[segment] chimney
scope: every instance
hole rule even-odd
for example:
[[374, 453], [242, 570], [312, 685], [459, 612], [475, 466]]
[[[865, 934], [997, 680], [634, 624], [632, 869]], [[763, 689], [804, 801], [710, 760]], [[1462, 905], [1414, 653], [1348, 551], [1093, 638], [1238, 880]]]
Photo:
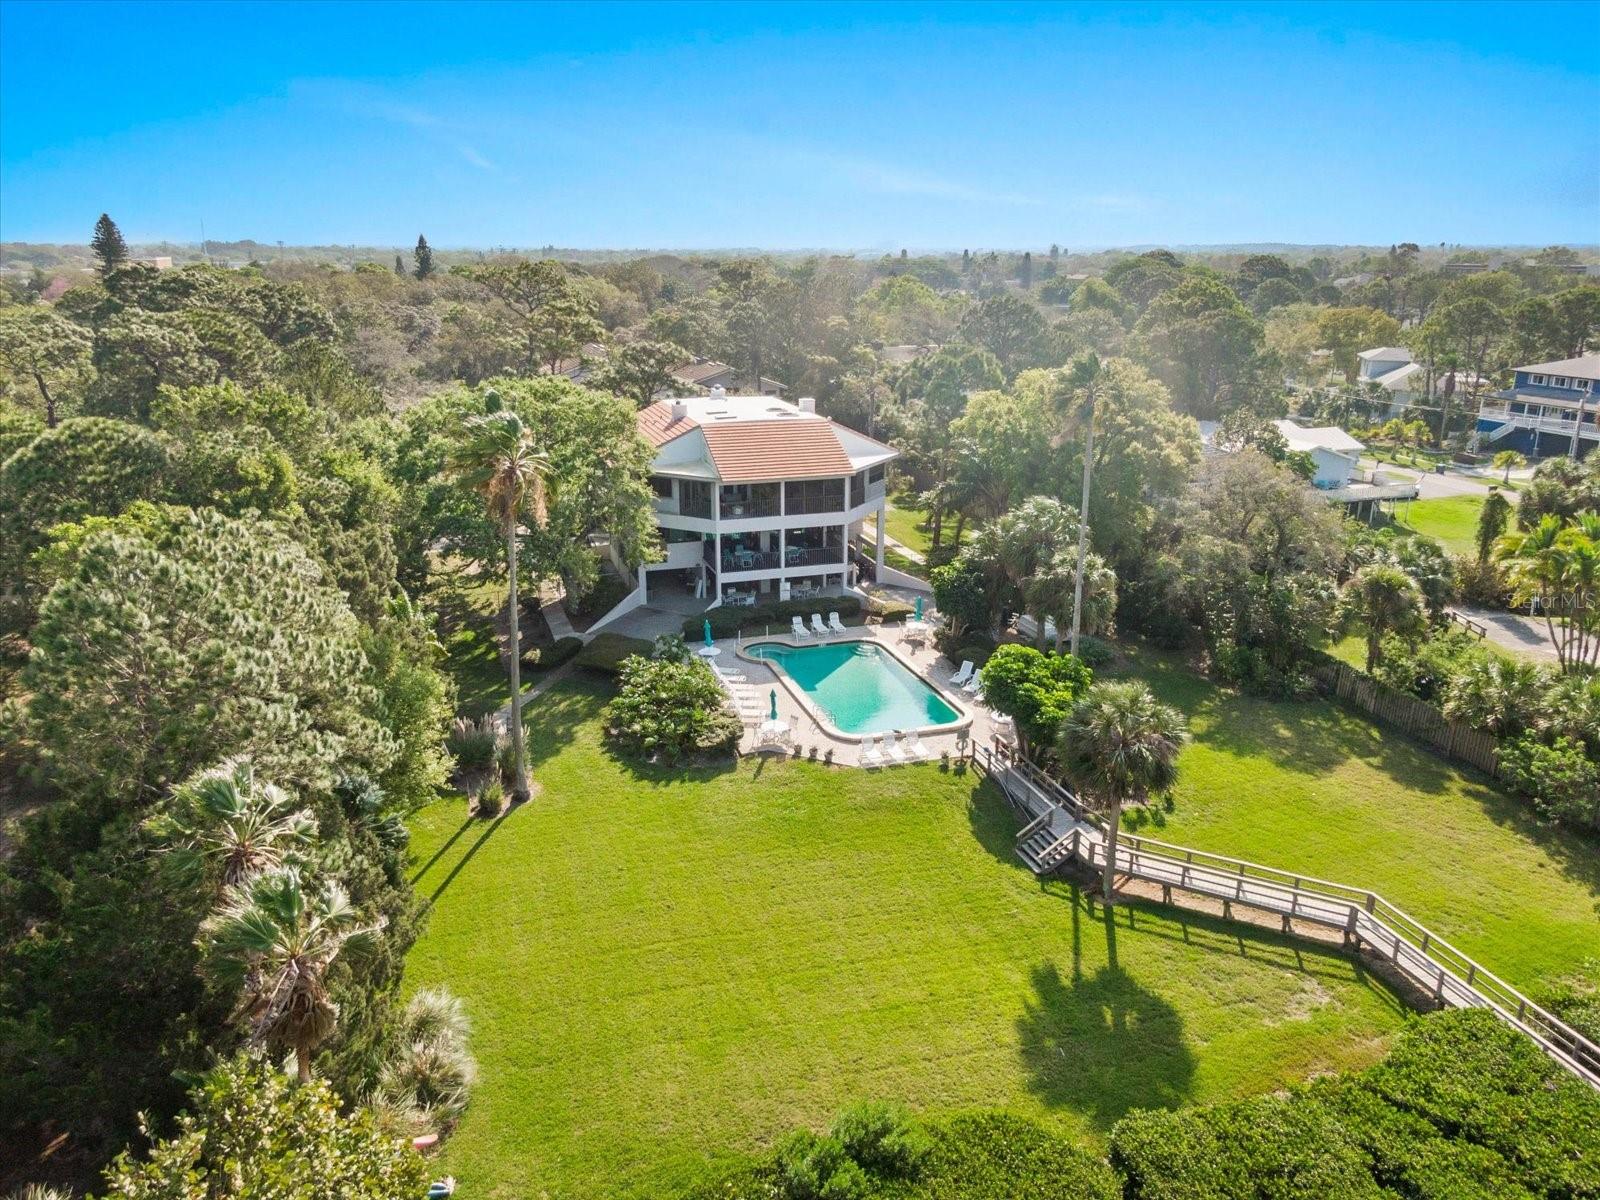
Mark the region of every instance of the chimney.
[[800, 412], [808, 414], [815, 414], [816, 408], [816, 401], [814, 397], [802, 397], [798, 399], [798, 407]]
[[719, 384], [711, 387], [709, 394], [712, 399], [719, 400], [725, 399], [727, 394], [725, 386]]
[[671, 423], [686, 419], [688, 414], [688, 407], [686, 401], [682, 399], [673, 399], [671, 407]]

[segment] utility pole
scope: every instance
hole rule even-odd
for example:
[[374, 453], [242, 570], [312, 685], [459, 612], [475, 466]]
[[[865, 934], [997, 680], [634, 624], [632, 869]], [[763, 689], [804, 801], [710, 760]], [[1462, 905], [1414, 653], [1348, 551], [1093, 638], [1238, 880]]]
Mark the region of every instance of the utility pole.
[[1573, 435], [1570, 442], [1568, 459], [1577, 461], [1579, 448], [1585, 414], [1588, 392], [1586, 388], [1580, 395], [1579, 403]]

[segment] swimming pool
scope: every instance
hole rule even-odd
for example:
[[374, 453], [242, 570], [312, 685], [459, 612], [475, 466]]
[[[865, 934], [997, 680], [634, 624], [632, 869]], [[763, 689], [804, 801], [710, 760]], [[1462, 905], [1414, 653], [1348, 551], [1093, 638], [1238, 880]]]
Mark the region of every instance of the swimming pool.
[[804, 646], [764, 643], [749, 647], [746, 653], [780, 668], [835, 727], [845, 734], [865, 735], [951, 724], [961, 720], [963, 715], [889, 651], [871, 642], [846, 641]]

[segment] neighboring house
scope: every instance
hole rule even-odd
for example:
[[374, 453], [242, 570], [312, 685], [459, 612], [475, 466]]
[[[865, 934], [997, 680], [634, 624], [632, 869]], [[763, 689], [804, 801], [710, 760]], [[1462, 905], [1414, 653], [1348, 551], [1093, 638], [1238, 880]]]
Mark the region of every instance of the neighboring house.
[[1488, 452], [1512, 448], [1530, 457], [1576, 454], [1580, 457], [1600, 442], [1600, 354], [1589, 354], [1575, 358], [1516, 367], [1513, 386], [1486, 395], [1481, 399], [1476, 426], [1478, 447]]
[[585, 343], [578, 356], [560, 360], [554, 373], [565, 377], [576, 383], [585, 384], [596, 369], [603, 364], [608, 356], [607, 347], [600, 343]]
[[[716, 388], [735, 389], [747, 386], [748, 380], [739, 379], [736, 368], [715, 360], [696, 358], [671, 372], [672, 377], [681, 387], [696, 391]], [[755, 390], [764, 396], [781, 396], [788, 387], [777, 381], [763, 376]]]
[[1284, 437], [1290, 451], [1310, 453], [1315, 465], [1312, 483], [1321, 490], [1342, 487], [1349, 482], [1357, 467], [1363, 444], [1336, 426], [1316, 427], [1303, 427], [1290, 420], [1282, 419], [1272, 422]]
[[885, 364], [893, 366], [905, 366], [938, 350], [939, 346], [935, 344], [892, 344], [883, 346], [878, 352], [880, 358]]
[[1426, 384], [1425, 368], [1412, 360], [1411, 352], [1403, 347], [1379, 347], [1358, 353], [1358, 384], [1374, 384], [1383, 387], [1389, 396], [1388, 416], [1396, 416], [1425, 392]]
[[[851, 543], [858, 544], [864, 520], [884, 517], [886, 465], [898, 455], [895, 449], [815, 413], [814, 401], [805, 397], [796, 404], [771, 396], [736, 396], [714, 391], [708, 395], [656, 402], [637, 413], [640, 432], [657, 450], [650, 481], [666, 560], [641, 566], [639, 581], [647, 595], [690, 595], [715, 602], [747, 603], [788, 598], [792, 590], [844, 587], [849, 581]], [[878, 542], [877, 562], [883, 567], [882, 541]]]

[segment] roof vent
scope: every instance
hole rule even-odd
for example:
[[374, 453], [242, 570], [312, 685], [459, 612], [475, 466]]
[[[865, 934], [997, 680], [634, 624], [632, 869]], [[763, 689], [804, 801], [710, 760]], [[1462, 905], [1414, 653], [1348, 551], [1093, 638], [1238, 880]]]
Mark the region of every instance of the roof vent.
[[799, 410], [803, 413], [814, 414], [816, 410], [816, 401], [814, 397], [801, 397], [798, 401]]
[[710, 397], [714, 399], [720, 400], [725, 398], [727, 394], [725, 386], [719, 384], [714, 386], [710, 390]]
[[688, 406], [685, 400], [681, 399], [676, 399], [672, 401], [671, 410], [671, 421], [675, 422], [686, 419], [688, 414]]

